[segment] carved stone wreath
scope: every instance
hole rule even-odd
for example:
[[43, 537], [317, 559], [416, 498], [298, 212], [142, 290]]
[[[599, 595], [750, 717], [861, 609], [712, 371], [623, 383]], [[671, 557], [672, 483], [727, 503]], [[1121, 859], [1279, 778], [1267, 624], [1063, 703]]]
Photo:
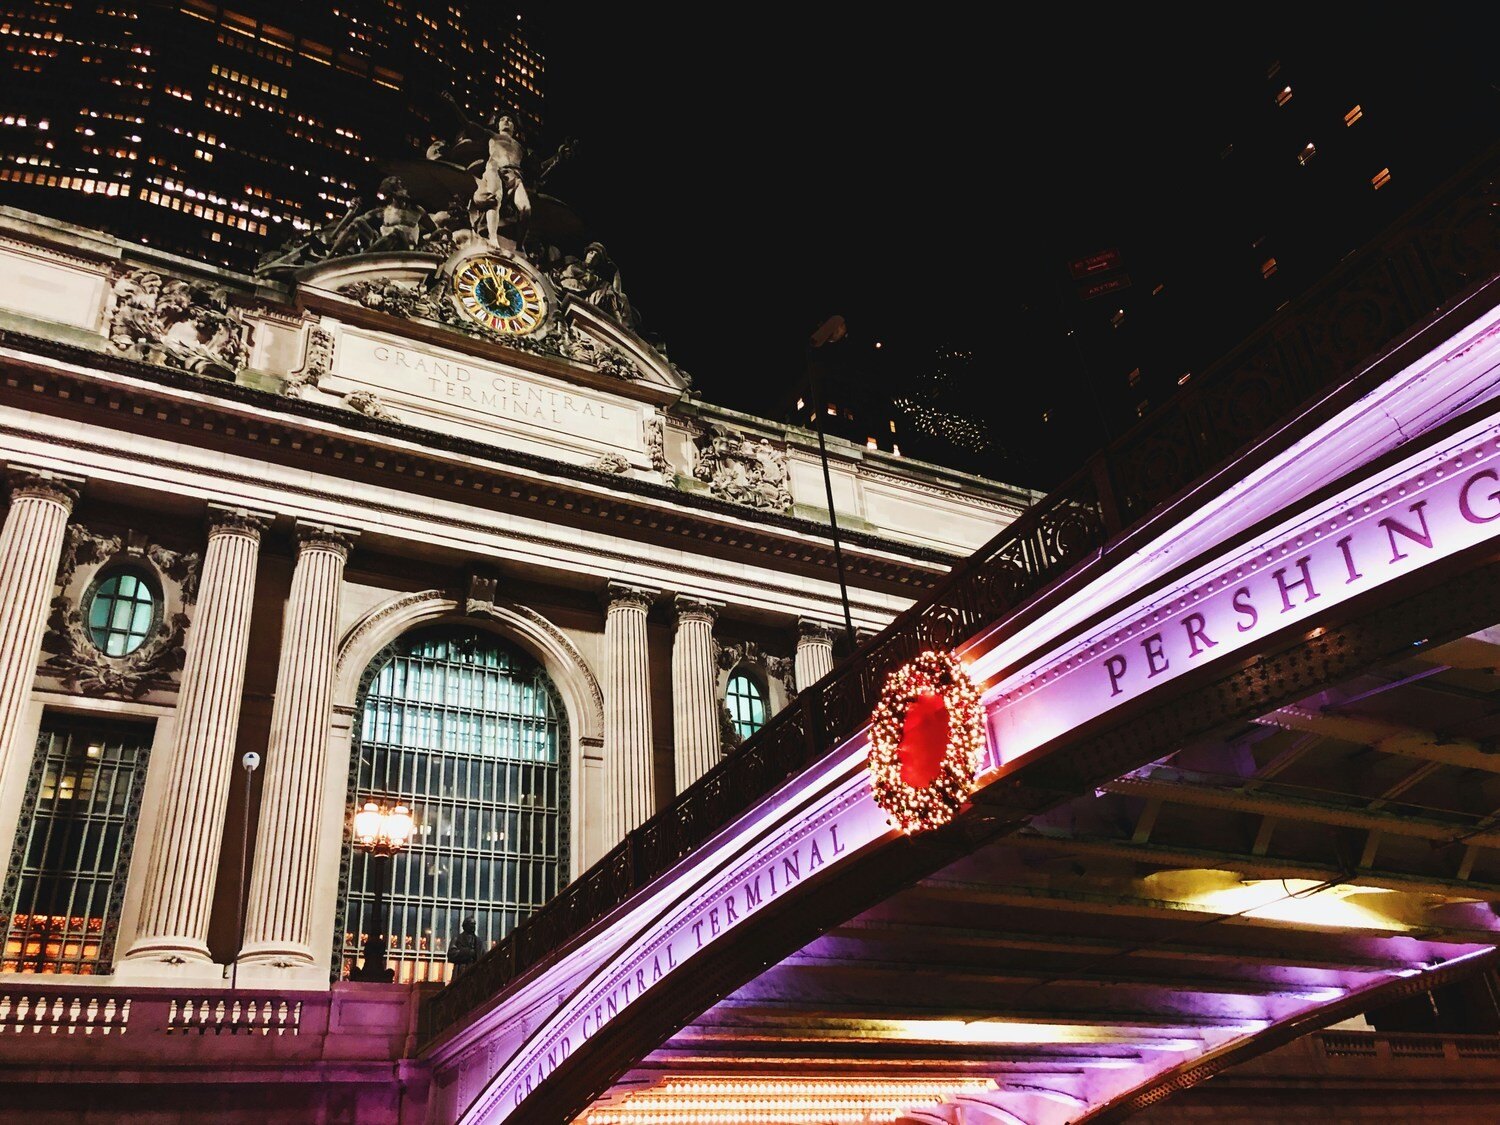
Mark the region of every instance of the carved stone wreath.
[[177, 552], [147, 541], [145, 536], [131, 531], [121, 535], [100, 535], [79, 524], [69, 525], [57, 576], [61, 592], [51, 603], [43, 649], [48, 656], [41, 669], [84, 695], [135, 699], [153, 690], [169, 687], [185, 661], [185, 636], [189, 618], [186, 612], [163, 613], [143, 643], [131, 653], [117, 657], [107, 656], [94, 642], [83, 615], [88, 608], [80, 592], [93, 584], [77, 582], [80, 567], [86, 570], [90, 579], [115, 560], [128, 560], [156, 572], [165, 598], [167, 583], [176, 589], [177, 600], [184, 609], [195, 602], [201, 558], [197, 553]]

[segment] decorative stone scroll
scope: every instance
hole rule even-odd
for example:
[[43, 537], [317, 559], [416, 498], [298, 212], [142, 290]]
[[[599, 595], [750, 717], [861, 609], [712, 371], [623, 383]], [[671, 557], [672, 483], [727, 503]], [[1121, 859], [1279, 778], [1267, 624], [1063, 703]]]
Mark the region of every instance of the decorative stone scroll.
[[766, 511], [785, 512], [793, 503], [785, 451], [774, 448], [766, 439], [753, 440], [738, 431], [714, 424], [696, 440], [697, 457], [693, 472], [695, 478], [708, 484], [711, 495]]
[[289, 397], [300, 397], [306, 388], [319, 386], [320, 379], [332, 370], [335, 342], [333, 333], [326, 328], [315, 325], [310, 329], [304, 365], [301, 370], [287, 380], [282, 387], [282, 393]]
[[[52, 600], [42, 647], [49, 656], [41, 668], [76, 691], [89, 696], [135, 699], [153, 690], [170, 687], [184, 665], [186, 630], [190, 619], [185, 611], [196, 599], [201, 555], [175, 551], [149, 541], [143, 533], [128, 531], [122, 535], [100, 535], [77, 523], [68, 526], [58, 573], [59, 595]], [[123, 559], [156, 573], [162, 596], [161, 614], [144, 642], [131, 653], [116, 657], [106, 655], [94, 642], [85, 619], [86, 607], [84, 596], [101, 569]]]
[[113, 281], [109, 339], [113, 347], [134, 359], [171, 366], [196, 373], [231, 378], [244, 366], [249, 354], [249, 328], [231, 312], [227, 288], [203, 286], [146, 269], [132, 269]]

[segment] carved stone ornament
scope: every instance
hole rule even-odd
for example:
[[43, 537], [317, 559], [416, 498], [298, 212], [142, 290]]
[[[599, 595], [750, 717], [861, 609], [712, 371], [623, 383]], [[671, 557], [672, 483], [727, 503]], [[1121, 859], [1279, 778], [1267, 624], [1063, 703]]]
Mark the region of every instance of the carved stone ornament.
[[209, 534], [238, 534], [259, 540], [261, 533], [270, 525], [270, 518], [263, 514], [244, 510], [213, 506], [209, 512]]
[[[42, 669], [84, 695], [134, 699], [154, 690], [169, 687], [185, 661], [185, 634], [189, 619], [183, 610], [195, 602], [201, 561], [199, 553], [176, 551], [151, 542], [145, 534], [100, 535], [77, 523], [68, 526], [58, 573], [59, 595], [52, 601], [42, 650], [49, 655]], [[161, 590], [163, 611], [143, 643], [128, 655], [109, 657], [95, 644], [85, 620], [84, 593], [103, 566], [124, 558], [156, 573]], [[177, 607], [174, 612], [165, 612], [170, 603]]]
[[335, 346], [334, 335], [329, 329], [317, 325], [310, 327], [305, 361], [301, 370], [286, 380], [282, 387], [282, 394], [291, 397], [300, 397], [307, 387], [317, 387], [322, 377], [331, 371]]
[[616, 453], [606, 453], [597, 458], [589, 466], [598, 471], [614, 474], [623, 474], [628, 472], [630, 467], [628, 461], [622, 456]]
[[352, 530], [300, 522], [296, 525], [294, 533], [300, 550], [323, 550], [339, 554], [346, 559], [358, 536], [358, 532]]
[[81, 482], [73, 479], [64, 479], [45, 472], [19, 468], [11, 468], [6, 472], [12, 501], [24, 497], [32, 497], [51, 501], [62, 505], [70, 511], [79, 498]]
[[811, 643], [833, 645], [833, 631], [827, 624], [806, 618], [798, 618], [797, 627], [799, 641]]
[[655, 592], [613, 581], [607, 584], [603, 599], [607, 610], [613, 610], [618, 606], [631, 607], [649, 611], [655, 597]]
[[[674, 621], [680, 622], [684, 619], [705, 619], [710, 623], [716, 621], [720, 607], [714, 603], [686, 595], [677, 595], [672, 602]], [[716, 641], [714, 645], [716, 654], [722, 656], [722, 649]]]
[[696, 440], [697, 457], [693, 472], [695, 478], [708, 484], [712, 495], [762, 510], [783, 512], [793, 504], [785, 452], [774, 448], [766, 439], [752, 440], [741, 433], [726, 427], [714, 425]]
[[389, 175], [380, 183], [374, 205], [366, 209], [361, 199], [355, 199], [343, 215], [293, 235], [288, 241], [262, 257], [254, 272], [262, 274], [290, 271], [330, 259], [360, 255], [418, 251], [444, 258], [473, 238], [466, 207], [458, 204], [433, 212], [412, 197], [401, 177]]
[[756, 668], [770, 678], [780, 681], [789, 698], [794, 697], [797, 691], [794, 675], [794, 663], [791, 658], [767, 653], [754, 641], [724, 643], [719, 649], [718, 656], [719, 667], [727, 673], [742, 664]]
[[226, 287], [207, 287], [145, 269], [133, 269], [113, 281], [109, 338], [113, 347], [134, 359], [171, 366], [196, 373], [233, 378], [249, 358], [248, 327], [232, 313]]
[[344, 400], [346, 405], [356, 412], [366, 416], [389, 421], [398, 421], [398, 416], [386, 407], [384, 403], [375, 393], [368, 391], [358, 391], [350, 394]]
[[665, 452], [665, 422], [659, 417], [648, 417], [644, 424], [644, 436], [653, 471], [660, 475], [662, 483], [676, 486], [676, 481]]

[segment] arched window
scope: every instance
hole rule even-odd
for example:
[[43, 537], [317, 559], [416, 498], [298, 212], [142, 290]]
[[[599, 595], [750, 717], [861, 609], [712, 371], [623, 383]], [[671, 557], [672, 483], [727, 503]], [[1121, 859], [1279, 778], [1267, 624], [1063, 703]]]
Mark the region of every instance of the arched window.
[[156, 622], [159, 602], [153, 583], [144, 570], [136, 567], [125, 567], [108, 571], [97, 583], [86, 599], [89, 634], [95, 646], [106, 656], [117, 657], [128, 655], [138, 649], [146, 640]]
[[733, 725], [741, 740], [746, 740], [765, 725], [767, 712], [766, 693], [760, 684], [746, 671], [736, 670], [731, 675], [726, 686], [726, 702]]
[[[568, 737], [566, 715], [556, 690], [538, 662], [494, 635], [466, 627], [438, 626], [407, 634], [377, 656], [366, 671], [355, 732], [349, 808], [371, 801], [407, 804], [417, 825], [411, 847], [391, 861], [389, 959], [400, 981], [448, 979], [447, 948], [466, 919], [476, 919], [481, 949], [487, 949], [553, 896], [567, 876], [568, 802]], [[360, 961], [374, 889], [369, 866], [346, 841], [345, 893], [339, 942], [344, 975]]]

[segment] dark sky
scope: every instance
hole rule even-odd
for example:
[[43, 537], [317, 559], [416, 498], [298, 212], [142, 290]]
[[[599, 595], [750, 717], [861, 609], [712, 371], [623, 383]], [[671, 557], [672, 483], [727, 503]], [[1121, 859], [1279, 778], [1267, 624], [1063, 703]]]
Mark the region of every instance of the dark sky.
[[714, 402], [777, 417], [803, 369], [806, 336], [828, 313], [844, 314], [857, 341], [881, 339], [907, 356], [944, 341], [984, 347], [995, 376], [980, 409], [1003, 416], [1006, 396], [1020, 381], [1048, 378], [1046, 345], [1006, 350], [1016, 309], [1052, 284], [1066, 262], [1128, 232], [1136, 240], [1191, 249], [1198, 228], [1208, 222], [1197, 180], [1226, 140], [1220, 119], [1230, 101], [1264, 84], [1266, 62], [1286, 43], [1390, 77], [1484, 69], [1470, 8], [1407, 8], [1343, 5], [1320, 23], [1258, 6], [1237, 18], [1191, 6], [1143, 14], [1142, 5], [1118, 6], [1113, 14], [1070, 5], [1056, 17], [1010, 15], [1011, 7], [938, 6], [864, 6], [841, 14], [760, 6], [705, 6], [658, 14], [554, 6], [537, 20], [547, 51], [548, 141], [575, 135], [581, 154], [548, 186], [578, 210], [592, 235], [606, 243], [645, 322]]

